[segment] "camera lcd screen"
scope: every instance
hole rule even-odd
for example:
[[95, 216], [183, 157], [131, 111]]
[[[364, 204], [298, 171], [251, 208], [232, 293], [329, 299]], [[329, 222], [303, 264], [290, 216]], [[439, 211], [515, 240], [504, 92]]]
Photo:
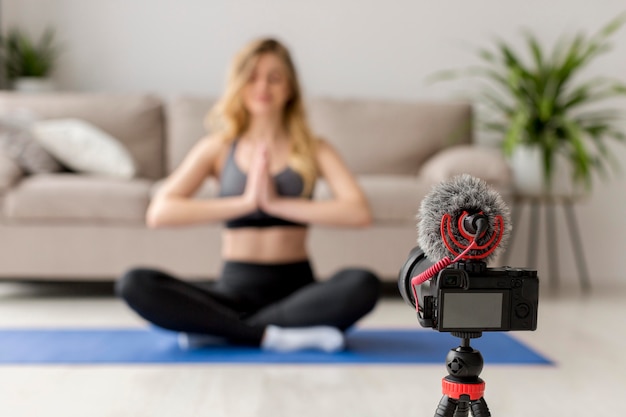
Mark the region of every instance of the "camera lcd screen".
[[476, 292], [446, 292], [442, 294], [443, 298], [442, 313], [441, 311], [442, 324], [441, 329], [498, 329], [502, 328], [502, 315], [503, 293], [499, 292], [477, 293]]

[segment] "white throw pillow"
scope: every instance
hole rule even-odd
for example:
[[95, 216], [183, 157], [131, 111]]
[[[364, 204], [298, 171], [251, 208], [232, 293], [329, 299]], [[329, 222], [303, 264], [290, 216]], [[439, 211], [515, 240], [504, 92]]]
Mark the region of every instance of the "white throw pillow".
[[77, 119], [56, 119], [36, 121], [32, 127], [33, 135], [39, 144], [63, 164], [72, 170], [82, 173], [102, 175], [126, 179], [130, 179], [136, 175], [136, 166], [130, 154], [118, 140], [87, 122]]

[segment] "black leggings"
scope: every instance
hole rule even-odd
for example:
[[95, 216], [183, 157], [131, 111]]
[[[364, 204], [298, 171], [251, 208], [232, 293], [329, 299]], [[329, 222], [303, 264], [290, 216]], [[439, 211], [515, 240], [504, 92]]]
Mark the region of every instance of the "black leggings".
[[127, 302], [129, 306], [145, 319], [162, 328], [182, 332], [206, 334], [223, 337], [233, 344], [260, 345], [266, 326], [299, 327], [318, 325], [334, 326], [344, 331], [373, 309], [379, 296], [379, 281], [375, 275], [363, 269], [344, 269], [326, 281], [316, 282], [308, 261], [286, 264], [256, 264], [230, 261], [225, 263], [219, 281], [204, 284], [185, 282], [159, 270], [137, 268], [129, 271], [116, 283], [116, 293]]

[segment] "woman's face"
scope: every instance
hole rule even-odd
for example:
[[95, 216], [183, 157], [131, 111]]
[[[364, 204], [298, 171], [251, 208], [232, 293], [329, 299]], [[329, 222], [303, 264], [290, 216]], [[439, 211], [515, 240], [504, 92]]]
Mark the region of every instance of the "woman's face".
[[282, 113], [283, 109], [291, 94], [287, 69], [282, 60], [273, 53], [266, 53], [261, 55], [243, 91], [243, 99], [247, 110], [254, 116], [258, 116]]

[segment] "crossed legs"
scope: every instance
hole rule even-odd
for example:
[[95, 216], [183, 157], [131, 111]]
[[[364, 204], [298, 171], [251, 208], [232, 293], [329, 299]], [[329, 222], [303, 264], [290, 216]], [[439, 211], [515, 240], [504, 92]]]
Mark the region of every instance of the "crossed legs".
[[259, 302], [258, 290], [251, 299], [247, 295], [219, 285], [204, 286], [180, 280], [162, 271], [138, 268], [129, 271], [116, 283], [116, 291], [140, 316], [159, 327], [180, 332], [211, 335], [225, 338], [229, 343], [260, 346], [268, 329], [297, 328], [320, 326], [329, 326], [344, 331], [374, 308], [379, 294], [379, 281], [371, 272], [360, 269], [350, 269], [342, 270], [326, 281], [319, 282], [313, 281], [307, 282], [276, 300], [268, 293], [268, 303]]

